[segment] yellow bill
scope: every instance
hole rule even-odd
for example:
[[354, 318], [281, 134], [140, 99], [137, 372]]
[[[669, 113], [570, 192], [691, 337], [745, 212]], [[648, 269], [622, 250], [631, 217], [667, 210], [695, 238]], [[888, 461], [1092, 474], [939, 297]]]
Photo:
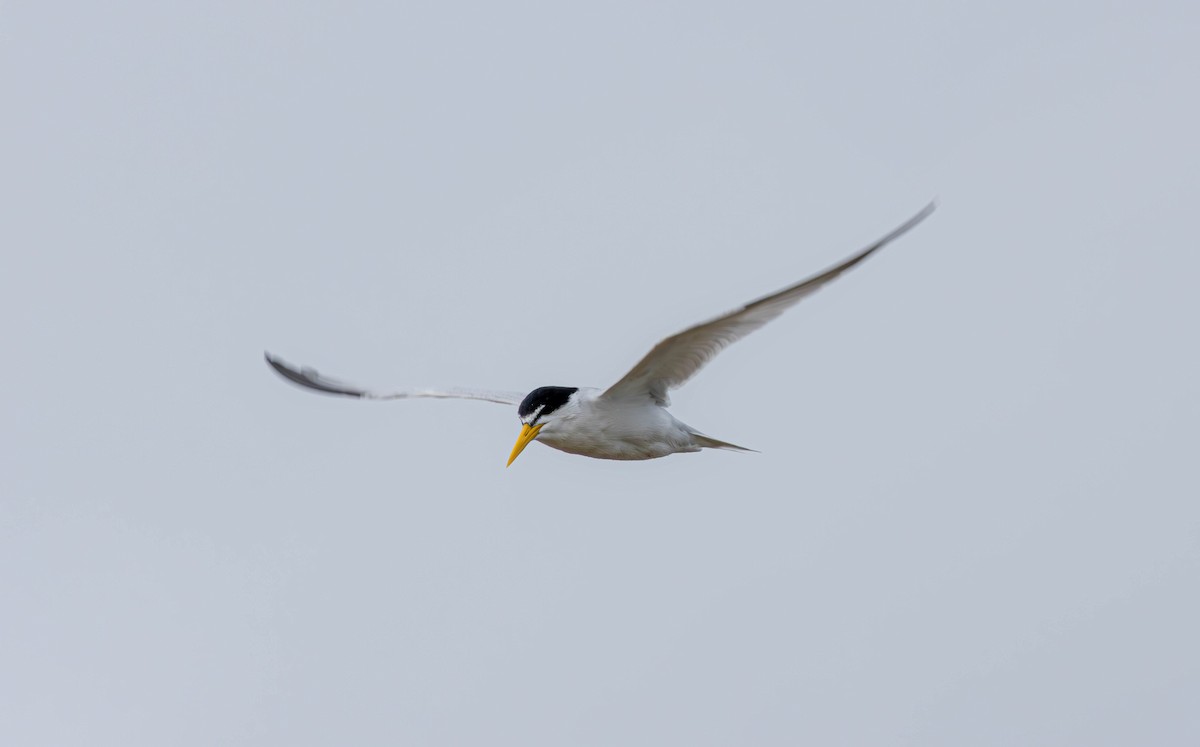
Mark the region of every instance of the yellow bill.
[[521, 452], [525, 449], [528, 444], [534, 440], [543, 426], [542, 424], [532, 426], [524, 424], [517, 440], [506, 465], [506, 467], [511, 465]]

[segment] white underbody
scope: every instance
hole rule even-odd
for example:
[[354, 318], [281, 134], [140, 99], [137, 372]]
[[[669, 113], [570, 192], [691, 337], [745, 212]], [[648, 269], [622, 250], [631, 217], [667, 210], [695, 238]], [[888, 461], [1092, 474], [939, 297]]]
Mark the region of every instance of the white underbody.
[[664, 408], [647, 398], [635, 400], [611, 400], [600, 397], [600, 389], [579, 389], [567, 404], [555, 411], [540, 431], [536, 440], [548, 446], [565, 452], [602, 459], [623, 460], [641, 460], [657, 458], [677, 453], [695, 452], [705, 448], [738, 448], [706, 437], [675, 418]]
[[[667, 410], [668, 392], [683, 385], [720, 352], [776, 318], [920, 223], [932, 213], [936, 203], [931, 203], [906, 222], [861, 251], [835, 265], [794, 284], [661, 340], [628, 372], [605, 391], [558, 386], [540, 387], [528, 393], [453, 388], [411, 389], [380, 394], [322, 376], [311, 368], [293, 366], [267, 353], [267, 363], [290, 382], [319, 392], [370, 399], [465, 398], [516, 406], [523, 427], [509, 459], [510, 464], [532, 440], [569, 453], [605, 459], [642, 460], [712, 448], [748, 451], [748, 449], [708, 437], [674, 418]], [[551, 349], [552, 340], [546, 340], [543, 347]]]

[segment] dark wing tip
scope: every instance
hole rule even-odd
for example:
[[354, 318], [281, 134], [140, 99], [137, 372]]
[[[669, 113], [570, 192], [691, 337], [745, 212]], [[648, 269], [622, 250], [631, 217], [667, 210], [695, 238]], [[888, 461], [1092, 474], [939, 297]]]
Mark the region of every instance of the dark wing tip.
[[274, 356], [268, 351], [264, 351], [264, 358], [268, 365], [272, 367], [277, 373], [287, 379], [298, 383], [302, 383], [302, 374], [296, 369], [286, 362], [279, 358]]
[[935, 195], [925, 207], [921, 209], [913, 219], [916, 223], [922, 221], [935, 211], [940, 206], [940, 198]]
[[361, 397], [365, 394], [361, 391], [324, 378], [315, 370], [307, 367], [298, 369], [280, 358], [274, 356], [265, 350], [264, 357], [266, 361], [280, 376], [297, 385], [310, 389], [327, 393], [348, 396]]
[[311, 386], [310, 382], [301, 371], [295, 368], [280, 358], [274, 356], [268, 351], [264, 351], [264, 358], [268, 365], [278, 374], [284, 378], [294, 383], [304, 386]]
[[888, 243], [904, 234], [922, 222], [934, 212], [938, 206], [938, 199], [934, 198], [924, 207], [912, 217], [895, 229], [877, 241], [868, 250], [872, 250], [880, 248]]

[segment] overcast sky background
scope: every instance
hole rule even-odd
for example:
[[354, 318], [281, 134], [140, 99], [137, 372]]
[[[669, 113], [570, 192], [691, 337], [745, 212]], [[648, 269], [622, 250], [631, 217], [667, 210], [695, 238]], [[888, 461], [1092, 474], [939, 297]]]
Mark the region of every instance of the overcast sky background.
[[[1197, 202], [1200, 198], [1200, 11], [1194, 3], [363, 3], [6, 3], [0, 9], [0, 320], [5, 375], [0, 414], [0, 743], [8, 745], [481, 745], [1192, 745], [1200, 743], [1200, 534]], [[640, 463], [595, 462], [534, 445], [504, 470], [519, 425], [513, 409], [480, 402], [371, 403], [312, 395], [282, 383], [261, 361], [264, 349], [365, 386], [473, 385], [507, 389], [612, 383], [661, 337], [823, 268], [888, 231], [937, 195], [941, 209], [902, 241], [722, 356], [674, 398], [678, 418], [762, 454], [708, 452]]]

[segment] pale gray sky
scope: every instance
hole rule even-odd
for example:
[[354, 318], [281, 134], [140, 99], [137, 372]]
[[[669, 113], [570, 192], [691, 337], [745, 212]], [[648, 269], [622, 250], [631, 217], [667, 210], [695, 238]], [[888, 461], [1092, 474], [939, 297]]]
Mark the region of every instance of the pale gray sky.
[[[1194, 3], [463, 3], [8, 3], [0, 10], [0, 243], [0, 317], [6, 370], [0, 404], [0, 743], [7, 745], [1112, 745], [1200, 743], [1200, 519], [1196, 205], [1200, 199], [1200, 11]], [[901, 242], [721, 357], [673, 398], [681, 420], [762, 454], [701, 453], [639, 464], [593, 461], [534, 446], [504, 470], [519, 424], [511, 409], [473, 402], [368, 403], [311, 395], [282, 384], [261, 361], [263, 348], [363, 385], [606, 386], [664, 335], [820, 269], [889, 230], [937, 195], [941, 210]]]

